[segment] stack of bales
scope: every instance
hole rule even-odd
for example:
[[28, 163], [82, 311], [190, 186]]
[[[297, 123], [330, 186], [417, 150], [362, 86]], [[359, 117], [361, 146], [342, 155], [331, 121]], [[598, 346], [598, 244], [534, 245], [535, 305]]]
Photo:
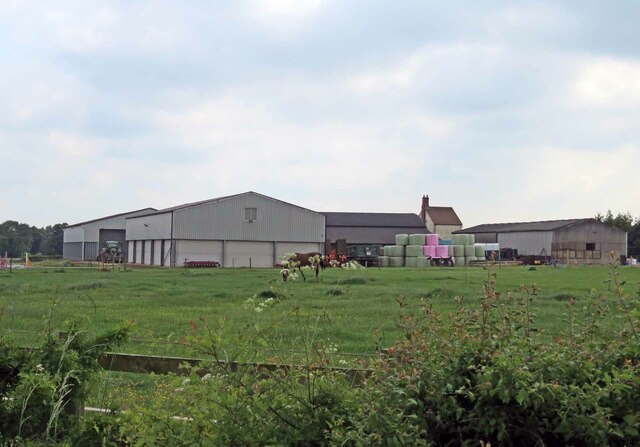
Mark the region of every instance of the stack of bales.
[[437, 234], [396, 234], [396, 245], [384, 247], [384, 255], [379, 257], [379, 265], [383, 267], [389, 266], [394, 267], [400, 266], [413, 267], [429, 267], [432, 259], [446, 258], [450, 256], [448, 246], [440, 244]]
[[[454, 265], [459, 266], [466, 265], [470, 262], [478, 259], [481, 250], [476, 251], [475, 236], [471, 234], [456, 234], [452, 236], [452, 250]], [[482, 257], [484, 257], [484, 252], [482, 252]]]

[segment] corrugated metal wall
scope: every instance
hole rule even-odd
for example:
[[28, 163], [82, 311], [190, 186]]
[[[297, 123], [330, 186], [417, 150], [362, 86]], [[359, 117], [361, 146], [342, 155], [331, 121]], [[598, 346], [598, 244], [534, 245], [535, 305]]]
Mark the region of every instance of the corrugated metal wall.
[[517, 249], [519, 255], [539, 255], [543, 248], [547, 256], [551, 256], [551, 247], [553, 239], [553, 233], [550, 231], [540, 231], [538, 232], [524, 232], [502, 233], [498, 233], [498, 243], [500, 244], [500, 248], [512, 248]]
[[617, 257], [627, 254], [627, 233], [623, 231], [598, 222], [586, 222], [555, 231], [552, 246], [552, 254], [562, 262], [566, 261], [587, 264], [606, 264], [610, 262], [610, 252], [615, 252]]
[[82, 260], [82, 242], [63, 242], [63, 258], [75, 260]]
[[150, 240], [171, 239], [171, 212], [151, 215], [141, 217], [126, 219], [126, 236], [127, 240]]
[[[325, 236], [325, 216], [321, 214], [256, 194], [248, 193], [239, 196], [190, 208], [174, 211], [174, 239], [257, 241], [286, 241], [309, 242], [324, 242]], [[257, 208], [257, 219], [253, 222], [245, 221], [245, 208]]]

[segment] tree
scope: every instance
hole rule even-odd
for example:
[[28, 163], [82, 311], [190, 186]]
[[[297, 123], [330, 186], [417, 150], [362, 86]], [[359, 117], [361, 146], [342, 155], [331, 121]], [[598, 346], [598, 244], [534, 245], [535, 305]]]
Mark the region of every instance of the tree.
[[10, 257], [21, 257], [26, 253], [31, 251], [33, 240], [33, 233], [32, 229], [29, 225], [10, 220], [0, 224], [0, 253], [7, 252]]
[[598, 221], [622, 230], [628, 233], [628, 256], [640, 256], [640, 217], [635, 219], [630, 212], [618, 212], [615, 216], [610, 209], [605, 214], [597, 213], [595, 219]]

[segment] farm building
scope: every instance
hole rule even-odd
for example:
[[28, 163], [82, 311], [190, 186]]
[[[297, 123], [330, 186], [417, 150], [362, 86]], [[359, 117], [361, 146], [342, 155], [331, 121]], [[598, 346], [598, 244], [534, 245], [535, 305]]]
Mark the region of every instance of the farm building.
[[499, 243], [501, 248], [510, 248], [517, 249], [519, 255], [527, 256], [532, 255], [541, 255], [552, 256], [562, 263], [597, 264], [607, 264], [610, 259], [610, 252], [615, 251], [618, 256], [627, 256], [627, 233], [623, 231], [590, 218], [531, 222], [478, 225], [455, 233], [474, 234], [476, 243]]
[[132, 217], [126, 220], [126, 235], [128, 246], [128, 262], [148, 265], [181, 266], [187, 261], [217, 261], [224, 267], [273, 267], [284, 254], [292, 252], [320, 252], [325, 239], [325, 215], [254, 192], [240, 194], [180, 205], [138, 217]]
[[63, 240], [63, 257], [68, 259], [77, 260], [96, 260], [97, 257], [105, 241], [116, 241], [121, 242], [126, 257], [126, 242], [125, 232], [126, 228], [125, 218], [129, 217], [143, 215], [156, 211], [153, 207], [139, 210], [113, 215], [79, 223], [70, 226], [64, 229]]
[[430, 206], [428, 195], [423, 195], [420, 216], [429, 233], [437, 233], [441, 239], [450, 239], [452, 233], [462, 228], [462, 223], [452, 207], [434, 206]]
[[395, 244], [395, 234], [424, 234], [429, 233], [419, 215], [411, 213], [362, 213], [340, 212], [324, 212], [326, 219], [326, 250], [328, 254], [332, 250], [342, 251], [336, 246], [343, 241], [347, 245], [363, 245], [382, 246]]

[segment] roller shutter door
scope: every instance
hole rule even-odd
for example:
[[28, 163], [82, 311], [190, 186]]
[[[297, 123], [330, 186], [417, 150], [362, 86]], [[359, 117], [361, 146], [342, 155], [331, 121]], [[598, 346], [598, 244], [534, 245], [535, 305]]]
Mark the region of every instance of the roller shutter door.
[[[180, 266], [184, 265], [185, 260], [198, 261], [222, 261], [222, 241], [203, 241], [181, 240], [177, 242], [176, 266]], [[165, 241], [165, 250], [167, 250], [167, 241]]]
[[153, 255], [153, 260], [152, 264], [157, 266], [161, 265], [162, 255], [162, 241], [160, 240], [156, 240], [154, 241], [153, 242], [154, 246]]
[[274, 267], [274, 262], [273, 242], [256, 242], [234, 241], [229, 241], [225, 243], [225, 258], [224, 267], [255, 267]]

